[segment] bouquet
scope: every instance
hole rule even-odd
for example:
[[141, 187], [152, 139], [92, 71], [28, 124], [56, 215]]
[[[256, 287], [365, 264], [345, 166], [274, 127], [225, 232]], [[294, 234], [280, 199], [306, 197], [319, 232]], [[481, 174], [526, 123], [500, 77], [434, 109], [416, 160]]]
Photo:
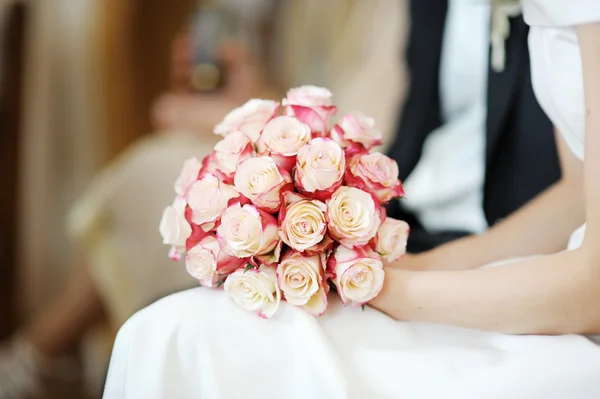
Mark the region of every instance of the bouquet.
[[337, 113], [329, 90], [310, 85], [289, 90], [282, 102], [254, 99], [229, 113], [213, 130], [224, 138], [216, 144], [213, 152], [201, 161], [193, 158], [186, 161], [174, 187], [176, 195], [174, 202], [164, 210], [160, 226], [163, 242], [171, 246], [170, 257], [176, 261], [185, 256], [186, 270], [205, 287], [221, 287], [240, 306], [265, 318], [274, 315], [282, 299], [317, 316], [326, 312], [330, 287], [334, 287], [344, 304], [363, 305], [380, 293], [384, 279], [383, 260], [394, 261], [404, 255], [409, 228], [405, 222], [386, 217], [384, 204], [404, 194], [396, 162], [383, 154], [370, 150], [383, 140], [372, 119], [359, 112], [343, 115], [332, 128], [329, 120]]

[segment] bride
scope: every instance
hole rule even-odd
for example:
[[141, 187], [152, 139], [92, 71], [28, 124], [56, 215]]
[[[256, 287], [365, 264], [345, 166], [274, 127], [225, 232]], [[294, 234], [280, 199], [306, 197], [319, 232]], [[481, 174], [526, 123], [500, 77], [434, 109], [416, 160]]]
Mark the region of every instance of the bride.
[[[600, 398], [600, 349], [587, 334], [600, 333], [600, 2], [596, 0], [523, 0], [524, 17], [530, 26], [532, 75], [538, 100], [572, 151], [562, 151], [563, 180], [486, 234], [462, 240], [426, 254], [410, 257], [387, 267], [386, 284], [380, 295], [364, 311], [344, 307], [334, 300], [325, 317], [315, 318], [285, 303], [277, 317], [266, 321], [235, 307], [223, 293], [201, 288], [175, 294], [135, 314], [121, 329], [115, 345], [104, 398], [396, 398], [568, 398], [585, 399]], [[570, 185], [584, 156], [585, 137], [584, 193], [573, 192]], [[588, 221], [572, 235], [568, 250], [540, 257], [523, 257], [557, 250], [580, 221]], [[478, 268], [476, 266], [511, 257], [522, 257], [499, 267]]]

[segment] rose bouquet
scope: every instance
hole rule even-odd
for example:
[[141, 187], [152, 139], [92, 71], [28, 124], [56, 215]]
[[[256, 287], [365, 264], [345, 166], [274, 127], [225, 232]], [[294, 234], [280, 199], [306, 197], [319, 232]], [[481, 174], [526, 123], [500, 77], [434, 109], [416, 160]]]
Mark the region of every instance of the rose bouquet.
[[362, 305], [375, 297], [382, 288], [384, 276], [382, 260], [393, 261], [404, 255], [409, 228], [405, 222], [386, 218], [384, 204], [404, 194], [395, 161], [378, 152], [369, 151], [381, 142], [381, 133], [375, 128], [373, 119], [359, 113], [345, 114], [332, 128], [329, 121], [336, 112], [329, 90], [312, 86], [303, 86], [289, 91], [282, 102], [253, 99], [231, 112], [213, 130], [224, 137], [201, 162], [195, 158], [187, 160], [175, 184], [176, 199], [164, 211], [160, 225], [163, 242], [171, 246], [170, 257], [178, 261], [184, 254], [187, 271], [204, 286], [221, 287], [240, 306], [266, 318], [274, 315], [282, 299], [317, 316], [325, 312], [331, 283], [345, 304]]

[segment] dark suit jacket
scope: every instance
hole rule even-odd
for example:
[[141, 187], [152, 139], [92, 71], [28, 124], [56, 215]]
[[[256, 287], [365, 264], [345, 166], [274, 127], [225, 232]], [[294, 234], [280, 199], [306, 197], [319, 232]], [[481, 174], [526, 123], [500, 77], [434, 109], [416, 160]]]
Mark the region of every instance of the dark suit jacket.
[[[506, 65], [502, 73], [489, 70], [488, 81], [486, 134], [486, 175], [483, 206], [488, 223], [492, 225], [526, 203], [558, 179], [560, 172], [552, 125], [539, 106], [533, 92], [530, 76], [530, 68], [527, 44], [528, 27], [521, 17], [511, 18], [511, 32], [506, 44]], [[411, 5], [411, 29], [407, 52], [407, 62], [411, 77], [411, 87], [402, 114], [395, 141], [388, 154], [398, 162], [401, 179], [405, 179], [415, 167], [420, 157], [424, 141], [427, 135], [442, 124], [439, 90], [439, 73], [444, 27], [447, 9], [447, 0], [412, 0]], [[388, 205], [388, 216], [408, 221], [411, 225], [411, 235], [409, 239], [409, 251], [418, 253], [469, 233], [462, 231], [449, 231], [435, 234], [426, 231], [415, 217], [404, 209], [401, 201], [394, 201]]]

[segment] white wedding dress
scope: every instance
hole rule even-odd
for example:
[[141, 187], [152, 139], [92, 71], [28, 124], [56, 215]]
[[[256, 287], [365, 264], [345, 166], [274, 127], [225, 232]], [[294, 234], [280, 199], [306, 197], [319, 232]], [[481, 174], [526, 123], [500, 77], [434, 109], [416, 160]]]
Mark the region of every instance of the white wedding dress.
[[[324, 317], [315, 318], [300, 309], [283, 305], [274, 319], [264, 320], [237, 308], [223, 292], [202, 288], [197, 288], [170, 296], [139, 312], [122, 327], [115, 345], [104, 395], [105, 399], [202, 398], [314, 398], [517, 399], [600, 399], [600, 347], [585, 337], [576, 335], [554, 336], [515, 336], [432, 324], [395, 321], [373, 309], [345, 308], [335, 298]], [[570, 26], [600, 20], [600, 0], [524, 0], [525, 19], [531, 25], [530, 44], [534, 85], [541, 104], [577, 156], [583, 159], [584, 113], [581, 62], [575, 33]], [[578, 246], [584, 233], [580, 228], [571, 241], [570, 247]]]

